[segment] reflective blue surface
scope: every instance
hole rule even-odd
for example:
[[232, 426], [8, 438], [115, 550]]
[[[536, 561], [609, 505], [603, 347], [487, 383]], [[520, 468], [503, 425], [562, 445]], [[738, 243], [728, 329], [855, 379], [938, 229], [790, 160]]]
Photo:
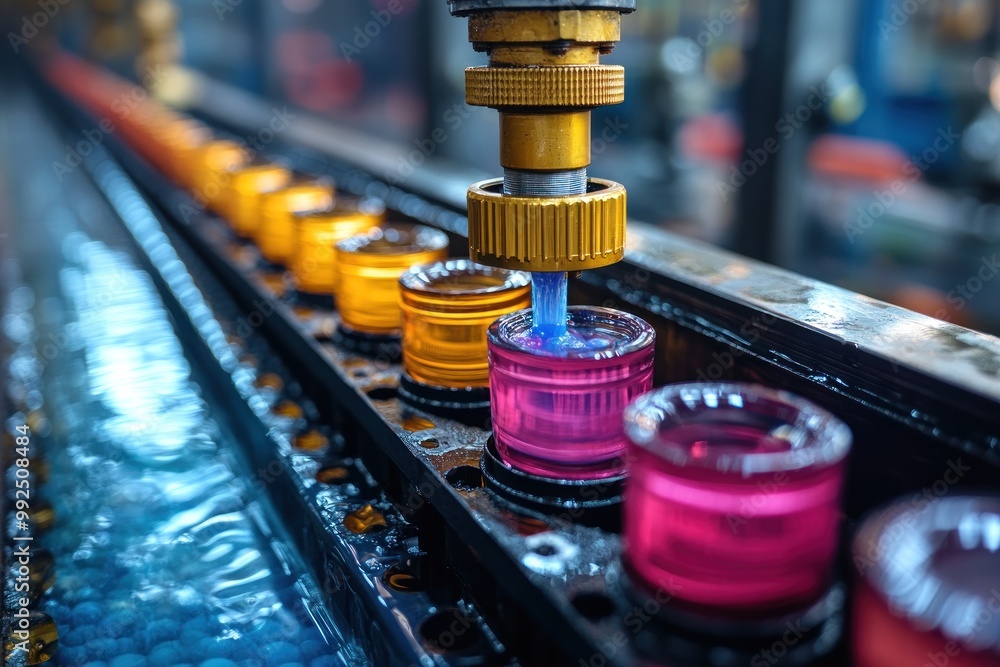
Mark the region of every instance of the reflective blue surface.
[[58, 272], [62, 299], [46, 301], [48, 309], [61, 308], [64, 325], [50, 341], [60, 349], [47, 367], [42, 393], [52, 427], [51, 446], [47, 448], [52, 480], [40, 491], [53, 504], [58, 520], [42, 543], [55, 555], [57, 576], [44, 608], [58, 624], [60, 635], [59, 665], [163, 666], [341, 665], [298, 599], [310, 582], [293, 580], [278, 554], [286, 553], [268, 527], [268, 512], [260, 505], [248, 475], [234, 455], [235, 447], [209, 411], [150, 277], [134, 267], [131, 257], [75, 232], [63, 240], [64, 267]]

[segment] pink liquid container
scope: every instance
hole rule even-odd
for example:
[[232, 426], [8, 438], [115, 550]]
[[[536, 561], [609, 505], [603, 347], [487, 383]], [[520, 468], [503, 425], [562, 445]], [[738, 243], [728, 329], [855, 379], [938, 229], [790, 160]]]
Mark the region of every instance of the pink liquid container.
[[792, 394], [747, 384], [690, 383], [667, 386], [640, 397], [625, 413], [625, 429], [631, 444], [629, 450], [630, 474], [625, 491], [623, 529], [624, 563], [637, 586], [647, 592], [669, 593], [677, 606], [738, 617], [799, 609], [816, 601], [830, 586], [839, 529], [839, 507], [845, 459], [853, 439], [847, 426], [831, 414]]
[[516, 469], [546, 478], [584, 480], [614, 477], [624, 473], [627, 443], [622, 426], [622, 415], [629, 402], [652, 387], [655, 334], [650, 325], [633, 315], [604, 308], [576, 306], [569, 308], [567, 335], [557, 340], [543, 340], [532, 332], [532, 310], [523, 310], [501, 317], [490, 326], [488, 333], [492, 419], [497, 452], [504, 463]]
[[[947, 495], [941, 497], [910, 494], [865, 519], [855, 537], [851, 556], [854, 576], [852, 649], [856, 667], [894, 667], [933, 665], [953, 667], [995, 667], [1000, 664], [1000, 497]], [[961, 459], [949, 461], [942, 478], [944, 482], [956, 483], [964, 472]]]

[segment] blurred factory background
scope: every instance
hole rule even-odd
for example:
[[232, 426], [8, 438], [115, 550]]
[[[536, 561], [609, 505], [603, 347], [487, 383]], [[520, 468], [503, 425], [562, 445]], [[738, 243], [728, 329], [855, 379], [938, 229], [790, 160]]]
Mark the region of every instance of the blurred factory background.
[[[1000, 242], [1000, 76], [997, 3], [986, 0], [847, 0], [836, 2], [777, 0], [641, 0], [638, 12], [622, 22], [623, 40], [603, 61], [627, 66], [626, 103], [594, 112], [592, 170], [628, 185], [631, 217], [936, 317], [992, 333], [1000, 333], [1000, 284], [995, 256]], [[396, 143], [398, 167], [386, 179], [399, 182], [427, 166], [460, 171], [463, 184], [497, 170], [495, 111], [465, 106], [463, 69], [472, 62], [464, 22], [451, 18], [445, 0], [91, 0], [68, 3], [52, 0], [57, 6], [60, 42], [135, 78], [156, 81], [159, 64], [176, 63], [282, 104]], [[24, 9], [35, 11], [44, 3], [27, 0]], [[24, 18], [21, 37], [31, 32], [30, 18]]]

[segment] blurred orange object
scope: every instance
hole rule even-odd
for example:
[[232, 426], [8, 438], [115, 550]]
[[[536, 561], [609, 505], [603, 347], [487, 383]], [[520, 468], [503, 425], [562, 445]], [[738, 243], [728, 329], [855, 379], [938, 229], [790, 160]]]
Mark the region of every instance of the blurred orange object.
[[293, 215], [302, 213], [327, 211], [333, 207], [334, 199], [334, 189], [332, 181], [311, 179], [291, 183], [282, 189], [260, 195], [260, 222], [254, 234], [254, 238], [263, 256], [272, 263], [285, 264], [291, 260], [295, 242], [295, 223]]

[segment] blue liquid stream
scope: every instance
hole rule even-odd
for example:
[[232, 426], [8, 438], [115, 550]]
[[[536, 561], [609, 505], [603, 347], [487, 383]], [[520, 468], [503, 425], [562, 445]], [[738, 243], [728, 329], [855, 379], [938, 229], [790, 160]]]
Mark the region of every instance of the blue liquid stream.
[[567, 337], [568, 287], [567, 273], [563, 272], [533, 272], [532, 277], [532, 315], [533, 319], [532, 334], [542, 340], [543, 347], [554, 349], [562, 347], [563, 340]]

